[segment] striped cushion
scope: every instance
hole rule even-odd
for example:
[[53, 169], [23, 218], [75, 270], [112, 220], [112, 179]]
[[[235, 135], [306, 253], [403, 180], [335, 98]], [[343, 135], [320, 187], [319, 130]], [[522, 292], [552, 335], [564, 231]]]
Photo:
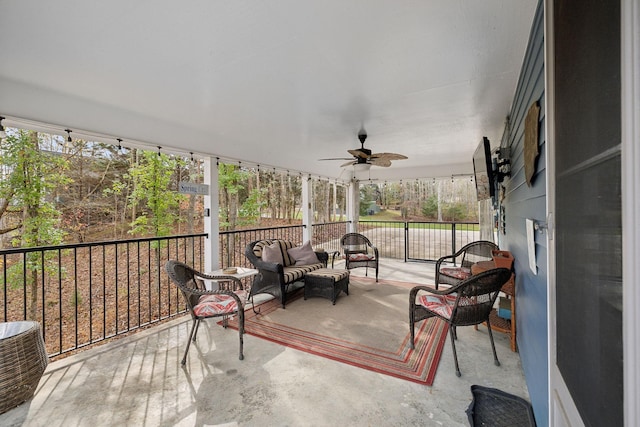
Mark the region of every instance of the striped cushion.
[[323, 269], [316, 270], [307, 274], [306, 277], [316, 277], [329, 278], [333, 279], [333, 282], [337, 282], [349, 276], [350, 274], [348, 270], [339, 269], [335, 269], [321, 268]]
[[290, 249], [296, 246], [292, 241], [264, 239], [258, 242], [253, 246], [253, 251], [257, 258], [262, 258], [262, 253], [265, 246], [270, 246], [274, 244], [280, 247], [280, 251], [282, 255], [283, 262], [283, 266], [287, 267], [293, 265], [295, 262], [288, 253], [288, 249]]
[[259, 258], [262, 258], [262, 252], [264, 247], [270, 245], [274, 242], [271, 240], [261, 240], [256, 243], [253, 248], [254, 255]]
[[[209, 295], [202, 295], [193, 310], [195, 315], [201, 317], [232, 313], [237, 311], [237, 302], [232, 296], [223, 294], [213, 294]], [[247, 296], [247, 292], [243, 290], [234, 292], [239, 296], [242, 303], [246, 302]]]
[[284, 280], [286, 284], [292, 283], [296, 281], [301, 280], [305, 274], [323, 267], [323, 263], [318, 263], [316, 264], [298, 266], [284, 267]]

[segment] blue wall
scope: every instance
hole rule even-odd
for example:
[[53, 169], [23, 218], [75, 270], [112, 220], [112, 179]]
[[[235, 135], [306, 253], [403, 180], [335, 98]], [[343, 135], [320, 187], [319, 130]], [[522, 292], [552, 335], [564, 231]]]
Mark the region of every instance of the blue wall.
[[[547, 319], [547, 251], [546, 234], [535, 232], [535, 249], [538, 268], [536, 276], [529, 268], [525, 222], [527, 218], [545, 222], [546, 212], [546, 173], [545, 168], [547, 151], [545, 141], [544, 34], [543, 5], [540, 1], [532, 26], [530, 37], [509, 117], [509, 122], [500, 146], [511, 147], [511, 177], [504, 180], [505, 196], [502, 202], [505, 212], [505, 233], [499, 232], [499, 243], [501, 248], [511, 251], [515, 258], [516, 284], [517, 342], [530, 396], [538, 426], [546, 426], [548, 421], [548, 366]], [[539, 129], [539, 156], [532, 186], [526, 184], [524, 169], [524, 121], [530, 106], [538, 100], [540, 106]]]

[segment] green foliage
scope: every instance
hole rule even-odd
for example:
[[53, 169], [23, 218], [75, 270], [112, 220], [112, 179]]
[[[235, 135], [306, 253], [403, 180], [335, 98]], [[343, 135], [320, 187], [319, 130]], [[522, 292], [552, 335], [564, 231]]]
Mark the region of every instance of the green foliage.
[[220, 200], [220, 225], [225, 228], [229, 229], [233, 229], [238, 225], [252, 224], [259, 216], [260, 210], [265, 202], [264, 192], [259, 192], [255, 189], [247, 192], [248, 183], [252, 173], [236, 165], [220, 163], [218, 167], [219, 190]]
[[461, 221], [465, 219], [465, 215], [466, 207], [463, 203], [449, 203], [444, 205], [442, 210], [443, 220], [448, 221]]
[[380, 192], [377, 185], [373, 184], [368, 185], [362, 185], [360, 188], [360, 195], [359, 212], [360, 216], [364, 216], [368, 214], [368, 210], [371, 202], [379, 200]]
[[170, 187], [176, 166], [176, 161], [168, 155], [145, 151], [141, 155], [140, 163], [130, 168], [130, 175], [136, 184], [130, 198], [130, 204], [144, 204], [147, 209], [137, 216], [131, 225], [132, 229], [128, 233], [142, 235], [166, 236], [171, 234], [173, 226], [178, 220], [177, 208], [184, 196], [179, 194]]
[[[65, 158], [55, 154], [55, 142], [50, 141], [46, 151], [41, 147], [44, 143], [37, 132], [18, 130], [10, 133], [2, 144], [1, 166], [6, 178], [0, 181], [0, 196], [8, 201], [13, 210], [2, 211], [3, 216], [8, 213], [12, 213], [12, 220], [17, 222], [16, 229], [20, 231], [13, 236], [12, 241], [13, 246], [30, 247], [57, 245], [63, 242], [64, 234], [60, 227], [60, 213], [54, 205], [56, 191], [71, 181], [64, 173], [69, 168]], [[52, 275], [57, 273], [57, 265], [51, 261], [55, 256], [55, 251], [44, 252], [44, 259], [36, 253], [28, 253], [25, 259], [26, 265], [21, 261], [14, 264], [8, 269], [8, 277], [25, 277], [22, 286], [30, 286], [29, 318], [37, 319], [37, 308], [38, 290], [36, 281], [38, 273]]]
[[424, 216], [431, 219], [436, 219], [438, 211], [438, 204], [437, 195], [432, 195], [423, 203], [421, 211]]
[[65, 158], [41, 151], [38, 133], [30, 131], [19, 130], [7, 136], [3, 143], [2, 148], [1, 164], [9, 173], [8, 179], [0, 181], [0, 193], [3, 198], [9, 198], [14, 210], [23, 212], [21, 233], [13, 238], [13, 244], [28, 247], [60, 244], [65, 234], [58, 228], [60, 215], [53, 202], [53, 196], [56, 190], [71, 181], [63, 174], [68, 168], [68, 163]]
[[267, 189], [263, 189], [260, 191], [254, 189], [249, 192], [249, 196], [242, 204], [239, 210], [240, 221], [239, 222], [240, 225], [248, 225], [255, 224], [260, 215], [261, 209], [266, 206], [266, 197]]
[[245, 187], [245, 183], [249, 176], [249, 172], [240, 168], [236, 165], [220, 163], [218, 167], [219, 187], [224, 190], [229, 194], [239, 194]]

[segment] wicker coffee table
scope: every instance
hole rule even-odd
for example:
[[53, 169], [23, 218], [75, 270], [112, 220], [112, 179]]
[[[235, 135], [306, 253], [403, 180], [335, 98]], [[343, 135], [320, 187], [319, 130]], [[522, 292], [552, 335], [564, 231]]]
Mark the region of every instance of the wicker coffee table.
[[0, 391], [0, 414], [21, 404], [32, 397], [48, 363], [48, 358], [41, 333], [39, 323], [31, 321], [21, 321], [17, 322], [6, 322], [0, 323]]
[[309, 297], [323, 297], [331, 300], [334, 306], [339, 292], [344, 291], [348, 296], [349, 270], [322, 268], [305, 274], [304, 283], [304, 297], [305, 301]]

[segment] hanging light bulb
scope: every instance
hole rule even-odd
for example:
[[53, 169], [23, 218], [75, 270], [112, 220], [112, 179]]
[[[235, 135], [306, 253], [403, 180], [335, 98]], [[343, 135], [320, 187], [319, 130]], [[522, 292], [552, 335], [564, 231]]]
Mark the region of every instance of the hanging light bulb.
[[71, 143], [72, 141], [72, 139], [70, 135], [72, 131], [73, 130], [67, 129], [65, 129], [65, 133], [66, 131], [68, 135], [67, 138], [67, 142]]
[[6, 119], [4, 118], [6, 117], [0, 116], [0, 140], [6, 138], [6, 134], [4, 126], [2, 124], [2, 120]]
[[121, 146], [122, 140], [121, 138], [117, 138], [118, 144], [118, 150], [121, 151], [122, 149], [122, 144]]

